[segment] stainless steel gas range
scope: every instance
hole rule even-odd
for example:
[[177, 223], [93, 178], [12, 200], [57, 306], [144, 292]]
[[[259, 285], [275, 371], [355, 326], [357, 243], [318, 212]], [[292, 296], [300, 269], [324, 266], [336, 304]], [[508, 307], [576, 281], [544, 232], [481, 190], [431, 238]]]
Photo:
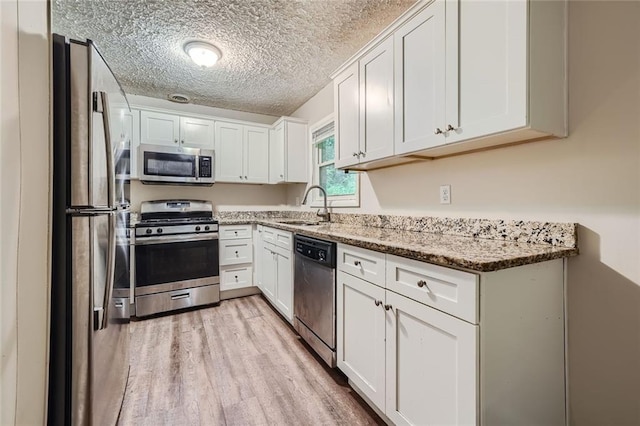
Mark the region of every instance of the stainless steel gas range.
[[190, 200], [164, 200], [141, 203], [140, 221], [135, 227], [135, 310], [138, 317], [169, 311], [219, 302], [219, 281], [218, 223], [213, 218], [213, 208], [211, 202]]

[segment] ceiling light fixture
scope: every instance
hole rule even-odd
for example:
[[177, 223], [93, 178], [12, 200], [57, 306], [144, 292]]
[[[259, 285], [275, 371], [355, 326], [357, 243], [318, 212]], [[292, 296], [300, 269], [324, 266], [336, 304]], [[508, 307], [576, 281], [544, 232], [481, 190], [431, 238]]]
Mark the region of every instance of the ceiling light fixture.
[[202, 67], [213, 67], [222, 55], [221, 51], [216, 47], [208, 43], [201, 41], [193, 41], [188, 43], [184, 46], [184, 50], [196, 64]]

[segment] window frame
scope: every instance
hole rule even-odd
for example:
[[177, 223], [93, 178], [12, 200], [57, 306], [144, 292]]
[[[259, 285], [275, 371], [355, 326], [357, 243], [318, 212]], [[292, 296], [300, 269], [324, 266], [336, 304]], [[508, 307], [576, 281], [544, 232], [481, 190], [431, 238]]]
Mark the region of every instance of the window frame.
[[[313, 139], [313, 133], [332, 122], [334, 123], [334, 137], [336, 137], [335, 120], [333, 112], [309, 127], [309, 134], [311, 158], [311, 185], [319, 185], [319, 178], [320, 166], [324, 166], [330, 164], [334, 164], [337, 157], [337, 150], [338, 144], [337, 137], [334, 145], [335, 152], [333, 161], [320, 163], [319, 150]], [[356, 177], [356, 189], [355, 194], [348, 195], [327, 196], [327, 206], [332, 208], [353, 207], [360, 207], [360, 177], [359, 173], [352, 172]], [[313, 190], [309, 196], [311, 201], [306, 202], [308, 206], [314, 208], [322, 208], [324, 205], [324, 198], [320, 190]]]

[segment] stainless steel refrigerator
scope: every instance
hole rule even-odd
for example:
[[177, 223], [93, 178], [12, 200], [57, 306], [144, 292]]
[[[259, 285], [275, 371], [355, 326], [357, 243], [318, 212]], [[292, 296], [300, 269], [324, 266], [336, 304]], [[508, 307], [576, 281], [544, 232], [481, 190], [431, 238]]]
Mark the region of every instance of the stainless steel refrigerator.
[[126, 222], [118, 219], [126, 216], [127, 210], [115, 179], [115, 149], [118, 140], [111, 130], [110, 112], [127, 104], [125, 94], [106, 63], [91, 41], [76, 41], [54, 34], [53, 43], [53, 225], [49, 394], [48, 425], [116, 425], [121, 408], [129, 373], [129, 288], [114, 288], [116, 233]]

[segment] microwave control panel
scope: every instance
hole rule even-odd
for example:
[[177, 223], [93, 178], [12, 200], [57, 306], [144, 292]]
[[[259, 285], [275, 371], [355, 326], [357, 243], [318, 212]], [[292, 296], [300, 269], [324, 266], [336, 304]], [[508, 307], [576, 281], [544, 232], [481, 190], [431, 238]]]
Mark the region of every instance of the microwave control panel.
[[212, 157], [208, 156], [200, 156], [199, 159], [199, 177], [204, 178], [211, 178], [212, 176]]

